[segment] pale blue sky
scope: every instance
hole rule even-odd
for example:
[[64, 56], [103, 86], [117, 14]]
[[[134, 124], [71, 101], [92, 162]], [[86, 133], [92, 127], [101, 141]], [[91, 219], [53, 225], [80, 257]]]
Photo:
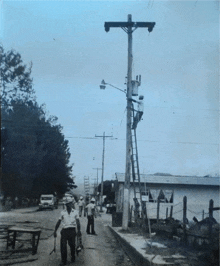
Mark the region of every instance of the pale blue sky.
[[133, 21], [142, 21], [157, 22], [153, 32], [149, 34], [147, 29], [139, 28], [133, 34], [133, 79], [137, 75], [142, 74], [142, 84], [139, 92], [145, 96], [145, 113], [137, 131], [141, 173], [163, 172], [182, 175], [214, 175], [219, 172], [219, 81], [218, 77], [219, 65], [219, 9], [217, 1], [154, 1], [1, 1], [1, 42], [6, 50], [14, 49], [21, 53], [24, 63], [33, 62], [33, 70], [34, 86], [39, 104], [45, 103], [50, 115], [56, 115], [60, 124], [64, 127], [63, 132], [68, 139], [71, 153], [71, 163], [74, 163], [73, 173], [76, 177], [76, 182], [83, 181], [84, 176], [96, 177], [95, 167], [101, 167], [102, 159], [102, 139], [83, 139], [105, 133], [114, 136], [117, 140], [106, 139], [105, 169], [104, 178], [111, 179], [115, 172], [125, 172], [125, 140], [126, 116], [125, 112], [126, 102], [125, 95], [109, 86], [105, 91], [98, 90], [102, 79], [124, 90], [124, 83], [127, 72], [127, 35], [121, 28], [112, 28], [107, 34], [104, 29], [104, 21], [127, 21], [127, 14], [132, 14]]

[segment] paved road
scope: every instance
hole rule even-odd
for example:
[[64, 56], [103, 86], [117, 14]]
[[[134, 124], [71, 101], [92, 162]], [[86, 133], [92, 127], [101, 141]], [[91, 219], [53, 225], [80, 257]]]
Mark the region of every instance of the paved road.
[[[68, 258], [68, 265], [85, 266], [112, 266], [114, 265], [129, 266], [133, 265], [117, 241], [112, 235], [107, 226], [109, 224], [111, 224], [111, 215], [109, 214], [102, 213], [101, 217], [95, 218], [95, 229], [97, 236], [86, 234], [87, 217], [80, 217], [83, 243], [84, 249], [76, 259], [75, 263], [70, 263], [70, 255]], [[37, 254], [38, 260], [23, 264], [21, 265], [42, 266], [51, 266], [57, 265], [61, 262], [60, 255], [60, 246], [59, 248], [60, 235], [58, 230], [58, 236], [56, 242], [56, 253], [49, 255], [49, 253], [53, 250], [54, 244], [54, 237], [52, 236], [55, 225], [59, 217], [62, 208], [60, 205], [58, 210], [50, 211], [51, 210], [43, 211], [36, 211], [38, 208], [32, 208], [24, 210], [19, 210], [6, 213], [4, 216], [0, 214], [0, 222], [13, 224], [14, 222], [18, 225], [23, 223], [30, 226], [43, 228]], [[22, 264], [13, 264], [17, 266]], [[70, 253], [68, 249], [68, 255]]]

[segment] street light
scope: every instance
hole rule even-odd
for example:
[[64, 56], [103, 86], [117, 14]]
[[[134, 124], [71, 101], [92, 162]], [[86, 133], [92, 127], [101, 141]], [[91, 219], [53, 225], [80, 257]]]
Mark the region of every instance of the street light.
[[100, 89], [104, 89], [103, 90], [107, 87], [105, 86], [108, 85], [121, 91], [126, 94], [126, 90], [123, 90], [114, 86], [111, 84], [105, 82], [104, 79], [101, 81]]

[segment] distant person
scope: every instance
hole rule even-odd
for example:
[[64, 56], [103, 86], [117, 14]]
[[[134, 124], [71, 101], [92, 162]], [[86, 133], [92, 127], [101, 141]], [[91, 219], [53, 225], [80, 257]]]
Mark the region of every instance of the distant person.
[[132, 99], [129, 100], [136, 102], [137, 104], [138, 102], [138, 108], [135, 118], [134, 116], [133, 126], [132, 124], [132, 129], [136, 129], [138, 123], [141, 119], [143, 115], [144, 109], [144, 101], [143, 103], [144, 96], [142, 95], [139, 96], [139, 101]]
[[85, 202], [82, 195], [81, 197], [80, 195], [80, 198], [78, 202], [79, 210], [79, 217], [83, 216], [82, 215], [82, 211], [83, 212], [85, 206]]
[[[59, 219], [55, 227], [54, 236], [56, 239], [57, 235], [57, 230], [61, 224], [62, 229], [61, 230], [61, 239], [60, 243], [61, 255], [62, 262], [59, 266], [68, 264], [67, 263], [67, 242], [70, 247], [71, 253], [71, 262], [75, 262], [75, 241], [76, 235], [81, 236], [80, 227], [79, 216], [78, 211], [74, 209], [74, 202], [75, 202], [73, 198], [67, 197], [65, 202], [66, 208], [62, 211]], [[77, 228], [77, 233], [76, 231]]]
[[94, 228], [94, 218], [96, 218], [96, 209], [95, 200], [93, 197], [90, 201], [90, 202], [85, 208], [87, 211], [87, 217], [88, 221], [87, 226], [87, 231], [86, 229], [87, 234], [91, 234], [96, 235]]

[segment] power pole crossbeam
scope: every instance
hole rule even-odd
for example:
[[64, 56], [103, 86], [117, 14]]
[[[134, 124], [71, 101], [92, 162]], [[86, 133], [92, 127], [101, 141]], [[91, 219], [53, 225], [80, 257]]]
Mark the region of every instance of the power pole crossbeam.
[[138, 27], [143, 28], [148, 28], [149, 33], [150, 31], [151, 33], [156, 23], [154, 22], [132, 22], [132, 16], [128, 14], [128, 18], [127, 22], [105, 22], [104, 26], [106, 32], [109, 32], [111, 27], [114, 28], [121, 27], [128, 35], [128, 57], [127, 80], [127, 115], [126, 138], [126, 155], [125, 178], [124, 192], [123, 209], [123, 215], [122, 228], [126, 231], [128, 228], [129, 214], [130, 188], [131, 163], [132, 140], [131, 129], [131, 117], [132, 103], [130, 100], [132, 97], [132, 35], [133, 31], [137, 29]]
[[140, 27], [141, 28], [148, 28], [148, 31], [151, 32], [152, 32], [153, 28], [154, 28], [155, 24], [154, 22], [134, 22], [130, 21], [128, 22], [105, 22], [104, 27], [106, 32], [110, 31], [110, 28], [113, 27], [130, 28], [128, 27], [134, 28], [132, 27], [136, 28]]

